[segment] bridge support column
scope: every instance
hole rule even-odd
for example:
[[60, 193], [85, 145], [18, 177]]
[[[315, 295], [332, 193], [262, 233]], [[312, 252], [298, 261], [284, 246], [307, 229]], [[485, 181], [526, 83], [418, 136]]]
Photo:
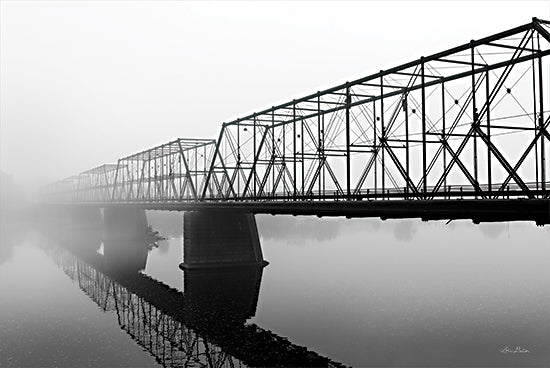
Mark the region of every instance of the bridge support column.
[[104, 237], [105, 240], [113, 241], [120, 240], [129, 241], [134, 240], [143, 241], [148, 233], [148, 224], [145, 210], [132, 207], [114, 207], [106, 207], [103, 211]]
[[101, 237], [101, 231], [103, 226], [101, 212], [99, 208], [89, 207], [81, 207], [75, 206], [65, 213], [66, 216], [69, 216], [68, 220], [70, 225], [70, 230], [73, 234], [77, 234], [79, 236], [93, 237], [94, 238]]
[[102, 221], [101, 212], [99, 208], [80, 206], [59, 206], [45, 207], [37, 211], [35, 220], [41, 231], [58, 244], [65, 246], [73, 251], [77, 251], [81, 253], [94, 253], [99, 247], [101, 242], [103, 226]]
[[101, 242], [103, 226], [101, 212], [100, 208], [75, 206], [60, 211], [58, 215], [61, 221], [57, 230], [59, 235], [58, 239], [61, 243], [65, 244], [74, 251], [85, 254], [90, 253], [95, 253], [99, 247]]
[[147, 243], [148, 223], [145, 211], [146, 210], [132, 207], [104, 207], [103, 214], [104, 233], [103, 250], [104, 258], [106, 267], [112, 272], [128, 274], [134, 273], [145, 268], [148, 251]]
[[184, 261], [179, 268], [188, 269], [246, 266], [263, 266], [267, 264], [263, 257], [254, 215], [250, 213], [225, 210], [203, 210], [184, 213]]

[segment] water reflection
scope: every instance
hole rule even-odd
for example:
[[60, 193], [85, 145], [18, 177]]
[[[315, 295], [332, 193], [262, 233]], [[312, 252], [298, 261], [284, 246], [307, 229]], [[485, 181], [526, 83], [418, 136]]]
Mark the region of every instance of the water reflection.
[[367, 229], [372, 232], [382, 231], [386, 232], [390, 230], [394, 238], [403, 242], [408, 242], [413, 240], [418, 228], [418, 221], [404, 220], [397, 219], [384, 222], [383, 228], [379, 219], [365, 218], [348, 219], [336, 217], [327, 217], [320, 220], [314, 216], [307, 217], [256, 215], [260, 236], [265, 239], [278, 241], [283, 240], [290, 244], [298, 245], [303, 244], [303, 239], [309, 239], [317, 241], [318, 243], [331, 241], [351, 231], [355, 232]]
[[3, 197], [0, 206], [0, 266], [9, 260], [13, 254], [14, 248], [22, 243], [25, 239], [29, 230], [25, 223], [28, 221], [23, 221], [23, 211], [14, 210], [10, 207], [10, 203], [6, 201]]
[[148, 253], [147, 242], [107, 241], [103, 243], [103, 255], [98, 253], [99, 243], [73, 236], [71, 241], [61, 241], [65, 247], [49, 247], [46, 251], [62, 269], [102, 310], [115, 313], [120, 327], [163, 366], [169, 367], [190, 366], [227, 367], [256, 366], [341, 366], [336, 363], [253, 324], [244, 324], [255, 313], [262, 276], [262, 267], [249, 267], [234, 269], [191, 270], [184, 273], [184, 292], [170, 287], [140, 272], [146, 265]]
[[[200, 348], [201, 360], [191, 355], [189, 365], [207, 365], [206, 352], [222, 352], [211, 359], [234, 366], [258, 363], [253, 354], [262, 355], [267, 348], [279, 355], [282, 348], [267, 347], [256, 341], [274, 335], [259, 328], [250, 332], [252, 322], [322, 354], [354, 366], [480, 367], [549, 366], [549, 286], [550, 227], [542, 228], [523, 223], [472, 225], [468, 222], [458, 222], [378, 221], [378, 226], [368, 221], [282, 217], [263, 216], [260, 230], [275, 229], [288, 219], [297, 221], [292, 228], [283, 227], [279, 237], [264, 236], [262, 247], [271, 264], [258, 275], [241, 275], [224, 272], [183, 274], [177, 267], [182, 258], [182, 237], [162, 242], [149, 253], [147, 241], [104, 240], [104, 234], [88, 230], [83, 226], [72, 231], [52, 223], [44, 229], [58, 236], [52, 243], [62, 244], [81, 272], [75, 274], [74, 283], [35, 246], [44, 242], [32, 229], [25, 235], [27, 225], [8, 233], [0, 231], [7, 261], [0, 265], [0, 332], [0, 366], [27, 366], [154, 366], [155, 358], [166, 365], [184, 364], [183, 358], [170, 358], [175, 354], [189, 356], [163, 333], [163, 322], [168, 335], [175, 328], [197, 335], [189, 344]], [[321, 235], [332, 224], [339, 224], [333, 240], [323, 241], [313, 234], [316, 228]], [[397, 226], [415, 231], [411, 242], [399, 239], [395, 232]], [[167, 221], [166, 228], [182, 229], [182, 214], [172, 213], [173, 222]], [[80, 279], [89, 281], [86, 295], [76, 286]], [[519, 347], [530, 353], [502, 353]], [[9, 249], [24, 240], [23, 245], [15, 249], [11, 258]], [[280, 365], [292, 365], [291, 360], [279, 359]], [[276, 365], [278, 361], [271, 357], [266, 365]], [[53, 219], [47, 213], [41, 219]], [[152, 219], [148, 224], [158, 228]]]
[[25, 236], [26, 230], [23, 228], [14, 224], [3, 222], [5, 221], [0, 221], [0, 266], [7, 261], [12, 257], [14, 248], [20, 243], [21, 243]]

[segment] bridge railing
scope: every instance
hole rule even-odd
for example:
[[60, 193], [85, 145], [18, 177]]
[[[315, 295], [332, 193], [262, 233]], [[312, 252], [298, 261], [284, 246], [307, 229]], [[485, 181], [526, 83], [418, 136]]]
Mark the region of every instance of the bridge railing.
[[[481, 198], [485, 199], [496, 198], [527, 198], [526, 194], [520, 186], [516, 184], [508, 184], [504, 191], [497, 190], [500, 184], [495, 183], [490, 189], [488, 185], [480, 185], [479, 190], [468, 184], [462, 184], [450, 185], [439, 188], [438, 192], [432, 192], [435, 188], [431, 185], [426, 193], [411, 193], [407, 187], [399, 188], [390, 188], [385, 190], [368, 188], [356, 192], [349, 198], [344, 191], [327, 191], [323, 192], [315, 191], [311, 191], [306, 193], [298, 192], [294, 193], [290, 191], [273, 193], [271, 198], [247, 196], [242, 198], [242, 200], [259, 200], [294, 201], [321, 200], [332, 200], [336, 201], [347, 200], [365, 200], [416, 199], [458, 199]], [[550, 189], [541, 190], [541, 185], [536, 183], [526, 183], [531, 192], [537, 196], [544, 197], [550, 194]], [[550, 182], [546, 182], [546, 188], [550, 188]], [[223, 199], [223, 197], [219, 197], [218, 200]]]

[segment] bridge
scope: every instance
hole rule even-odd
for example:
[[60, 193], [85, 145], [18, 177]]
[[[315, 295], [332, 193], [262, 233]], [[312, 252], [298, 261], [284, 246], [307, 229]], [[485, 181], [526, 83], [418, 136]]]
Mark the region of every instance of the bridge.
[[217, 139], [181, 138], [119, 159], [49, 185], [44, 194], [46, 202], [60, 206], [190, 211], [216, 213], [227, 211], [241, 214], [236, 222], [254, 233], [255, 225], [253, 215], [259, 213], [328, 216], [397, 218], [420, 218], [424, 220], [470, 219], [475, 222], [524, 220], [543, 225], [550, 223], [550, 165], [547, 158], [550, 154], [550, 87], [550, 22], [534, 18], [529, 23], [385, 70], [223, 123]]

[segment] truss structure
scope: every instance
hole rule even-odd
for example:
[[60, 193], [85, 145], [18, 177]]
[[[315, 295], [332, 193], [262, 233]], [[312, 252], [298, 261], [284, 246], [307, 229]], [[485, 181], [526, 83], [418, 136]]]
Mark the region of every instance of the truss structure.
[[198, 200], [198, 193], [204, 189], [209, 164], [212, 160], [212, 155], [215, 144], [214, 140], [181, 138], [165, 144], [122, 158], [118, 162], [113, 184], [113, 188], [107, 200], [118, 201], [173, 201]]
[[[512, 194], [530, 197], [548, 196], [549, 148], [549, 65], [546, 57], [550, 52], [549, 22], [533, 18], [533, 22], [393, 68], [285, 103], [223, 124], [216, 146], [216, 156], [224, 159], [212, 161], [208, 180], [223, 184], [217, 193], [218, 197], [229, 199], [263, 199], [276, 200], [386, 198], [392, 197], [422, 199], [465, 195], [478, 198], [503, 198]], [[202, 192], [202, 199], [209, 199], [208, 193]]]
[[120, 159], [116, 165], [104, 165], [79, 175], [76, 187], [73, 179], [64, 181], [52, 192], [59, 193], [72, 186], [73, 194], [64, 196], [83, 201], [116, 202], [281, 201], [319, 201], [377, 199], [417, 199], [421, 200], [461, 198], [499, 199], [506, 198], [548, 198], [550, 194], [550, 134], [548, 128], [550, 121], [550, 22], [534, 18], [530, 23], [441, 52], [264, 110], [223, 124], [217, 140], [181, 139]]

